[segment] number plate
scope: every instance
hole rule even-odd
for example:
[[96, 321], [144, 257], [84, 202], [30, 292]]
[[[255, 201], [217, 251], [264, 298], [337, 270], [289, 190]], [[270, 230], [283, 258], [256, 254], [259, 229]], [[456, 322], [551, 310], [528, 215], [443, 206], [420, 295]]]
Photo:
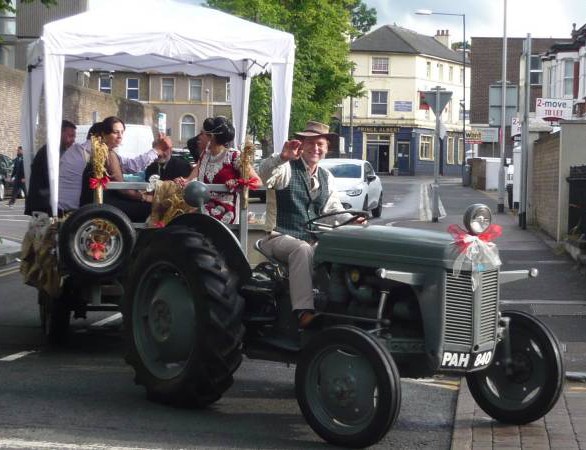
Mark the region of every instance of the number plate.
[[473, 369], [486, 366], [492, 361], [493, 351], [486, 351], [478, 353], [456, 352], [444, 352], [442, 358], [440, 367], [446, 369]]

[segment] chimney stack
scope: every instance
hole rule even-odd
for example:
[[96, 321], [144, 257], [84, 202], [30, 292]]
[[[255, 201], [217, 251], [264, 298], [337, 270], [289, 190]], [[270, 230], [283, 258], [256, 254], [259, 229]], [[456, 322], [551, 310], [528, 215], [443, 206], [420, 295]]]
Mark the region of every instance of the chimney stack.
[[449, 33], [449, 30], [437, 30], [436, 35], [433, 37], [440, 43], [448, 48], [451, 48], [451, 41]]

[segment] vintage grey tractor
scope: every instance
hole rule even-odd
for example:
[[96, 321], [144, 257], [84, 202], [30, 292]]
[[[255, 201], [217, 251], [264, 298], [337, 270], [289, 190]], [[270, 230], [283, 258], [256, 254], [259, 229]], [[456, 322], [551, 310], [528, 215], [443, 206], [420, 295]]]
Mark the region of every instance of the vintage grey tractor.
[[[122, 212], [106, 205], [88, 205], [67, 218], [60, 231], [61, 266], [77, 267], [65, 281], [66, 300], [53, 298], [43, 310], [46, 317], [55, 314], [55, 326], [72, 310], [82, 315], [94, 306], [100, 296], [121, 308], [128, 341], [127, 362], [135, 369], [135, 381], [145, 387], [149, 399], [173, 405], [204, 407], [218, 400], [233, 383], [233, 375], [245, 355], [251, 358], [296, 364], [295, 387], [299, 407], [311, 428], [326, 441], [343, 447], [365, 447], [380, 441], [395, 424], [401, 405], [401, 377], [419, 378], [441, 374], [465, 376], [474, 399], [485, 412], [502, 423], [525, 424], [541, 418], [554, 406], [564, 386], [564, 367], [560, 345], [554, 335], [541, 321], [523, 312], [502, 310], [499, 300], [499, 284], [538, 275], [535, 270], [501, 271], [496, 246], [480, 238], [491, 228], [491, 212], [485, 205], [472, 205], [463, 216], [466, 229], [455, 234], [408, 228], [350, 224], [365, 212], [348, 211], [337, 223], [325, 215], [307, 223], [316, 238], [313, 278], [317, 316], [310, 329], [299, 330], [291, 309], [286, 265], [269, 257], [252, 269], [233, 231], [209, 216], [196, 213], [182, 214], [162, 228], [134, 230]], [[206, 186], [196, 182], [186, 187], [185, 198], [192, 205], [201, 205], [206, 197]], [[99, 262], [86, 255], [94, 242], [100, 242], [99, 251], [103, 252]], [[255, 245], [262, 254], [262, 241]]]

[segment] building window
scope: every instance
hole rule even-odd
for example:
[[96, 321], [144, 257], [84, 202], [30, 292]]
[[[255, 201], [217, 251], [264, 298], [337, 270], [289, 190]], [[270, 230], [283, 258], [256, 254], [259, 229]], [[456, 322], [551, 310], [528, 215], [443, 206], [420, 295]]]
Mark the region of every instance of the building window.
[[441, 82], [444, 78], [444, 68], [443, 64], [438, 64], [438, 78]]
[[127, 78], [126, 81], [126, 98], [130, 100], [139, 100], [139, 79], [137, 78]]
[[162, 89], [161, 96], [161, 100], [170, 102], [174, 101], [174, 97], [175, 79], [173, 78], [162, 78], [161, 83]]
[[449, 66], [448, 80], [451, 81], [453, 81], [453, 76], [454, 68], [453, 66]]
[[230, 102], [231, 100], [231, 84], [229, 78], [226, 82], [226, 102]]
[[531, 55], [530, 60], [530, 85], [542, 85], [542, 61], [540, 55]]
[[197, 79], [191, 78], [189, 81], [189, 96], [190, 100], [195, 101], [201, 101], [202, 99], [202, 81], [201, 79]]
[[563, 64], [564, 70], [563, 93], [564, 97], [573, 97], [573, 90], [574, 68], [574, 60], [564, 60]]
[[426, 65], [426, 77], [427, 79], [431, 79], [431, 62], [427, 62]]
[[458, 164], [461, 165], [463, 161], [464, 155], [464, 143], [462, 138], [459, 138], [458, 141]]
[[111, 94], [112, 90], [112, 78], [111, 74], [101, 74], [99, 78], [99, 91], [104, 93]]
[[186, 141], [196, 135], [196, 120], [194, 116], [190, 115], [186, 115], [182, 117], [181, 126], [181, 134], [180, 138], [182, 141]]
[[371, 91], [371, 115], [387, 115], [388, 99], [388, 91]]
[[389, 58], [383, 57], [373, 57], [372, 60], [372, 74], [388, 74], [389, 72], [388, 68]]
[[433, 137], [429, 135], [421, 135], [420, 137], [419, 154], [419, 158], [422, 160], [433, 160]]
[[454, 138], [452, 137], [448, 137], [447, 140], [447, 164], [452, 164], [452, 166], [455, 162], [455, 157]]

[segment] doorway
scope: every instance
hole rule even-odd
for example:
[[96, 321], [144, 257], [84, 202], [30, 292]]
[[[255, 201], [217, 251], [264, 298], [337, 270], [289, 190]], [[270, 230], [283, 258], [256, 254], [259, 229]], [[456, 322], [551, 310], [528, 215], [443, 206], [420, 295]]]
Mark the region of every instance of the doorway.
[[367, 134], [367, 159], [371, 164], [377, 173], [390, 173], [391, 157], [393, 156], [391, 153], [391, 135]]
[[398, 141], [397, 146], [397, 159], [398, 175], [411, 175], [410, 154], [410, 141]]

